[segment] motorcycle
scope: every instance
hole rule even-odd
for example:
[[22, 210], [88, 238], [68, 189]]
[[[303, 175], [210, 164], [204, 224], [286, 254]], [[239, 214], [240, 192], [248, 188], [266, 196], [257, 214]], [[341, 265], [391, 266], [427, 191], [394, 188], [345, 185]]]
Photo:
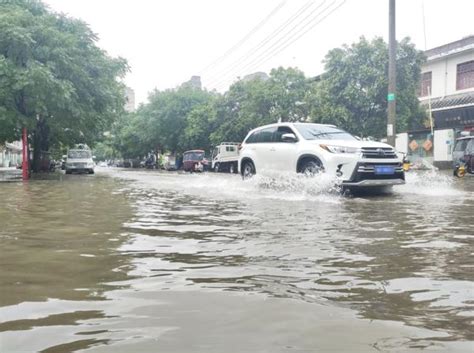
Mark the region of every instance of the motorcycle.
[[454, 176], [461, 178], [468, 174], [474, 174], [474, 136], [470, 135], [468, 136], [463, 136], [457, 139], [455, 147], [453, 153], [454, 164], [454, 168], [453, 172]]
[[453, 173], [455, 177], [462, 178], [468, 173], [469, 174], [474, 174], [474, 170], [470, 167], [470, 164], [463, 160], [460, 160], [459, 163], [458, 163], [455, 165]]
[[155, 162], [151, 160], [147, 160], [145, 163], [145, 168], [148, 169], [156, 169], [156, 162]]

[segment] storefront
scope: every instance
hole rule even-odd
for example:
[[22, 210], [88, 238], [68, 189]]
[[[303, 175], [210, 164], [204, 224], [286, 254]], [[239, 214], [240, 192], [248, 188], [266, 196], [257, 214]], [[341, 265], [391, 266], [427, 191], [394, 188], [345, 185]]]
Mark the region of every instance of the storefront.
[[456, 108], [442, 109], [437, 110], [433, 109], [432, 113], [435, 126], [438, 129], [445, 129], [450, 128], [459, 131], [474, 130], [474, 102], [471, 104], [473, 105]]

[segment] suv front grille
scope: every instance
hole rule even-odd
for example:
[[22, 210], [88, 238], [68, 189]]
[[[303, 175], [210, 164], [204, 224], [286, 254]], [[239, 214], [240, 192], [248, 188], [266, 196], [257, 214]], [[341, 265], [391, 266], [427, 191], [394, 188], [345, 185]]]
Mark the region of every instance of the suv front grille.
[[393, 159], [398, 158], [395, 152], [392, 148], [388, 147], [364, 147], [363, 146], [362, 151], [363, 158], [372, 159]]
[[[405, 174], [401, 163], [382, 163], [359, 163], [353, 173], [350, 180], [353, 182], [356, 182], [364, 180], [373, 180], [396, 179], [400, 179], [405, 180]], [[394, 166], [394, 174], [386, 175], [375, 174], [375, 165], [380, 166]]]

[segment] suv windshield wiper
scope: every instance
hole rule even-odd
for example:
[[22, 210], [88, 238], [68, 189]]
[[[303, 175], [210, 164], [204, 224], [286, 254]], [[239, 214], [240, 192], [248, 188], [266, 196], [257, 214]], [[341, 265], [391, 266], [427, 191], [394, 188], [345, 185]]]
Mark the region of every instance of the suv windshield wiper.
[[316, 133], [310, 132], [311, 135], [315, 137], [329, 135], [339, 134], [344, 133], [343, 131], [340, 131], [336, 132], [324, 132]]

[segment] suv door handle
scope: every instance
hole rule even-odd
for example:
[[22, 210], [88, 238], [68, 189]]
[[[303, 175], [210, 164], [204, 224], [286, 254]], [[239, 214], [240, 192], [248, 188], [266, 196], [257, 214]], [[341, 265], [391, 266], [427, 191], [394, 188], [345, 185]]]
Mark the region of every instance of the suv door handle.
[[276, 151], [276, 150], [273, 146], [271, 149], [270, 147], [270, 151]]

